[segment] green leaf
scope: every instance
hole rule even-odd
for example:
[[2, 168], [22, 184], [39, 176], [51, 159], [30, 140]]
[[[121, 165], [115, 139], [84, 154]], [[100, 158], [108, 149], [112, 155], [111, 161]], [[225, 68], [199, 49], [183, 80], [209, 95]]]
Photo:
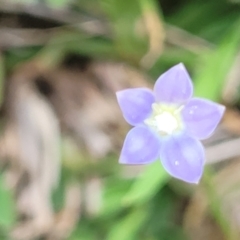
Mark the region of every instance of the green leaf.
[[3, 175], [0, 175], [0, 226], [5, 227], [11, 227], [15, 221], [16, 217], [16, 215], [13, 197], [12, 192], [8, 189], [6, 187], [4, 182]]
[[110, 231], [107, 237], [107, 240], [132, 240], [136, 239], [136, 235], [139, 230], [141, 230], [141, 227], [147, 218], [148, 214], [148, 213], [145, 209], [145, 211], [142, 209], [135, 209], [125, 217], [121, 220], [116, 223]]
[[45, 0], [47, 4], [49, 7], [58, 8], [63, 8], [67, 6], [70, 1], [68, 0]]
[[97, 229], [96, 227], [92, 225], [90, 221], [82, 220], [81, 221], [78, 225], [77, 225], [75, 229], [72, 233], [68, 240], [77, 240], [81, 239], [86, 240], [95, 240], [100, 238], [97, 238], [98, 232], [97, 234]]
[[152, 198], [168, 181], [170, 177], [159, 162], [160, 161], [156, 161], [156, 162], [149, 166], [147, 168], [141, 176], [136, 180], [131, 188], [128, 192], [123, 199], [123, 205], [128, 206], [132, 205], [133, 204], [142, 204], [146, 202]]
[[219, 100], [221, 93], [224, 81], [232, 65], [237, 54], [240, 42], [240, 33], [239, 29], [240, 21], [238, 20], [231, 29], [224, 39], [217, 49], [212, 52], [205, 55], [205, 61], [202, 68], [198, 69], [197, 75], [195, 77], [195, 95], [213, 100]]
[[103, 205], [101, 211], [100, 216], [109, 216], [113, 214], [117, 213], [123, 209], [118, 206], [121, 206], [122, 200], [122, 199], [126, 193], [127, 192], [128, 192], [132, 181], [120, 179], [116, 179], [110, 178], [105, 186], [103, 201]]

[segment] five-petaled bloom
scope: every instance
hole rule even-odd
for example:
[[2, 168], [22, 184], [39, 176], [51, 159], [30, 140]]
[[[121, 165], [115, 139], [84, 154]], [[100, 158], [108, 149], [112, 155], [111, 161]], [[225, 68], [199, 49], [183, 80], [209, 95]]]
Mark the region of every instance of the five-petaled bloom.
[[159, 157], [163, 166], [170, 175], [179, 179], [192, 183], [198, 183], [202, 175], [204, 166], [205, 159], [204, 148], [199, 140], [208, 138], [213, 132], [222, 118], [225, 107], [211, 101], [199, 98], [192, 98], [193, 90], [193, 86], [190, 78], [183, 64], [180, 63], [161, 75], [156, 82], [154, 88], [153, 92], [146, 88], [134, 88], [122, 90], [117, 92], [117, 99], [125, 119], [130, 125], [134, 126], [127, 135], [122, 149], [119, 162], [122, 164], [146, 164], [154, 162]]

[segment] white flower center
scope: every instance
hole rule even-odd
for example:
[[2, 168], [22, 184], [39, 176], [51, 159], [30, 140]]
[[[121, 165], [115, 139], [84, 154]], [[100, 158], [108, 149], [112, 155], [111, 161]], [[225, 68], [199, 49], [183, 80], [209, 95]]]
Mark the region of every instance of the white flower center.
[[183, 125], [180, 113], [182, 109], [182, 107], [173, 106], [169, 106], [161, 104], [156, 104], [155, 102], [152, 106], [153, 112], [151, 117], [145, 120], [145, 124], [146, 124], [151, 127], [155, 130], [161, 135], [169, 135], [175, 132], [176, 131], [181, 130]]
[[175, 131], [178, 127], [178, 122], [175, 116], [169, 112], [166, 111], [154, 117], [154, 119], [156, 122], [156, 126], [159, 132], [163, 132], [167, 134], [170, 134]]

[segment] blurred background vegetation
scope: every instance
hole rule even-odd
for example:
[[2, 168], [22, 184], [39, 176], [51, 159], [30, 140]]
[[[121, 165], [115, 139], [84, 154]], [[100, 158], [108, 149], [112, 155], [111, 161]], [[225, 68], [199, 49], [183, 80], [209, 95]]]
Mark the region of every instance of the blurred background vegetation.
[[[78, 240], [188, 240], [236, 240], [240, 239], [240, 163], [239, 159], [240, 129], [239, 107], [240, 103], [240, 1], [236, 0], [174, 0], [6, 0], [0, 0], [0, 150], [0, 239], [26, 240], [35, 239], [57, 240], [61, 239]], [[182, 61], [191, 74], [195, 87], [195, 95], [218, 101], [226, 105], [227, 109], [223, 122], [213, 137], [205, 142], [207, 159], [204, 177], [198, 186], [192, 185], [170, 178], [158, 162], [146, 167], [119, 166], [118, 158], [125, 135], [129, 128], [123, 120], [115, 98], [115, 91], [129, 87], [151, 86], [159, 75], [172, 66]]]

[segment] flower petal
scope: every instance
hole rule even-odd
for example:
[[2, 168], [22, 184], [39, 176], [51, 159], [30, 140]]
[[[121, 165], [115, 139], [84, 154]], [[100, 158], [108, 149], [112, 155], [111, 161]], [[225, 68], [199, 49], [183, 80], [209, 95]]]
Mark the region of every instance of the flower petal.
[[160, 143], [158, 137], [148, 128], [144, 126], [139, 126], [130, 130], [126, 137], [121, 153], [119, 162], [122, 164], [146, 164], [150, 163], [154, 161], [158, 158], [159, 154], [159, 149]]
[[156, 82], [154, 87], [154, 91], [157, 103], [158, 102], [163, 102], [176, 104], [180, 104], [180, 105], [187, 101], [191, 98], [193, 91], [193, 86], [190, 78], [187, 71], [182, 63], [181, 63], [177, 65], [176, 65], [160, 76]]
[[171, 138], [163, 143], [161, 147], [160, 158], [163, 165], [166, 170], [174, 177], [190, 183], [198, 183], [201, 177], [203, 171], [203, 167], [205, 159], [203, 146], [199, 141], [186, 135], [178, 135]]
[[151, 107], [155, 100], [154, 97], [153, 93], [149, 90], [145, 88], [134, 88], [132, 89], [128, 89], [120, 91], [117, 92], [117, 99], [120, 107], [123, 113], [123, 115], [126, 121], [130, 124], [134, 126], [135, 126], [142, 123], [152, 112], [152, 107]]
[[222, 117], [225, 110], [224, 106], [205, 99], [193, 98], [187, 103], [182, 111], [182, 115], [183, 121], [185, 124], [186, 130], [188, 134], [199, 139], [205, 139], [209, 137], [213, 132], [219, 123]]

